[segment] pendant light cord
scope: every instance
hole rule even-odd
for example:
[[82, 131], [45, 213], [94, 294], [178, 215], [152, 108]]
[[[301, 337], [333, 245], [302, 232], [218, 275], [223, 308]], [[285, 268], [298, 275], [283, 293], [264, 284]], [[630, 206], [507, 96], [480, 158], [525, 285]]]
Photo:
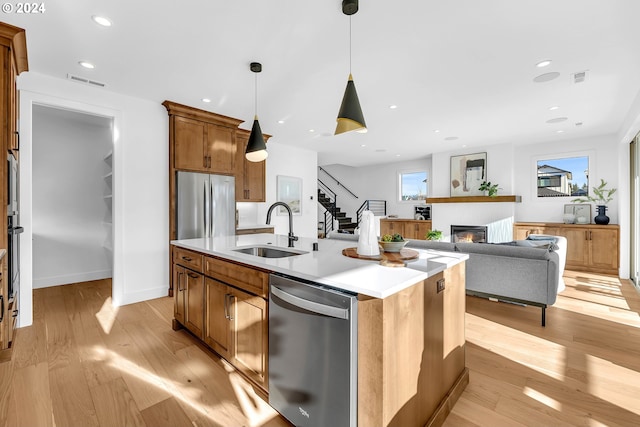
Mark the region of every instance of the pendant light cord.
[[257, 85], [258, 87], [257, 73], [255, 73], [255, 85], [254, 83], [255, 92], [254, 97], [255, 97], [254, 101], [255, 111], [254, 117], [257, 117], [258, 103], [258, 95]]
[[352, 69], [352, 22], [351, 15], [349, 15], [349, 71], [351, 75]]

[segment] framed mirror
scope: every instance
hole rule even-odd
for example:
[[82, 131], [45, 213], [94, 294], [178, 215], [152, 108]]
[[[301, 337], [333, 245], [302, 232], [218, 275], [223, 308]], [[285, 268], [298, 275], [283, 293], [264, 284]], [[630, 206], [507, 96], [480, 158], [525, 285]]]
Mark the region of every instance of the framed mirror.
[[583, 197], [587, 195], [589, 191], [589, 156], [578, 156], [574, 157], [554, 158], [537, 160], [537, 198], [564, 197]]

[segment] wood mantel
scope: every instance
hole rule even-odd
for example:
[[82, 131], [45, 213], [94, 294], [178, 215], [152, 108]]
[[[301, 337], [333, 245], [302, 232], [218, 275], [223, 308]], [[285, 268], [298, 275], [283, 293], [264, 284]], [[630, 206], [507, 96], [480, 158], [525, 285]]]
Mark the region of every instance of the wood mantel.
[[502, 196], [497, 196], [493, 197], [487, 196], [479, 196], [457, 197], [441, 197], [427, 198], [426, 201], [427, 204], [439, 203], [475, 203], [498, 202], [508, 202], [517, 203], [521, 202], [521, 196], [511, 195], [506, 195]]

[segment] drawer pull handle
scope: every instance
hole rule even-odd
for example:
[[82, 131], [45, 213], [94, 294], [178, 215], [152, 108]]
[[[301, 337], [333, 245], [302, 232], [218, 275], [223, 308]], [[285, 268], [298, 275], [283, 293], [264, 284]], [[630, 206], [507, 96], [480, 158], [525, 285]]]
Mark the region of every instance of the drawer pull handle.
[[191, 262], [192, 260], [192, 258], [184, 256], [182, 256], [182, 259], [188, 262]]
[[200, 277], [198, 274], [194, 273], [187, 273], [189, 277], [196, 279]]
[[4, 303], [4, 299], [3, 295], [0, 295], [0, 305], [1, 303], [0, 310], [0, 322], [2, 322], [4, 318], [4, 312], [5, 308]]

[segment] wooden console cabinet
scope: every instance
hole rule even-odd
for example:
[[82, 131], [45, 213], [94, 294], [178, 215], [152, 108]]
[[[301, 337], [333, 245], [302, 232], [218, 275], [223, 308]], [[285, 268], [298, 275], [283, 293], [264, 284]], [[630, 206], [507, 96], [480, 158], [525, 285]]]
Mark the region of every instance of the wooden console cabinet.
[[380, 220], [380, 235], [390, 234], [392, 235], [396, 233], [400, 234], [407, 239], [411, 239], [426, 240], [426, 235], [432, 228], [432, 221], [428, 220], [396, 219], [384, 218]]
[[615, 224], [603, 225], [589, 224], [539, 223], [514, 223], [514, 240], [526, 239], [529, 234], [544, 234], [564, 236], [567, 240], [567, 248], [566, 269], [615, 275], [619, 275], [619, 226]]
[[[19, 160], [18, 105], [18, 93], [16, 87], [16, 77], [21, 73], [28, 70], [26, 38], [25, 30], [0, 22], [0, 145], [3, 158], [0, 162], [0, 216], [0, 252], [8, 249], [7, 197], [8, 176], [6, 156], [9, 151]], [[14, 333], [17, 324], [18, 302], [18, 290], [14, 290], [14, 295], [9, 295], [9, 278], [7, 272], [7, 257], [3, 255], [0, 259], [0, 275], [2, 279], [0, 283], [0, 362], [11, 359], [11, 350]]]

